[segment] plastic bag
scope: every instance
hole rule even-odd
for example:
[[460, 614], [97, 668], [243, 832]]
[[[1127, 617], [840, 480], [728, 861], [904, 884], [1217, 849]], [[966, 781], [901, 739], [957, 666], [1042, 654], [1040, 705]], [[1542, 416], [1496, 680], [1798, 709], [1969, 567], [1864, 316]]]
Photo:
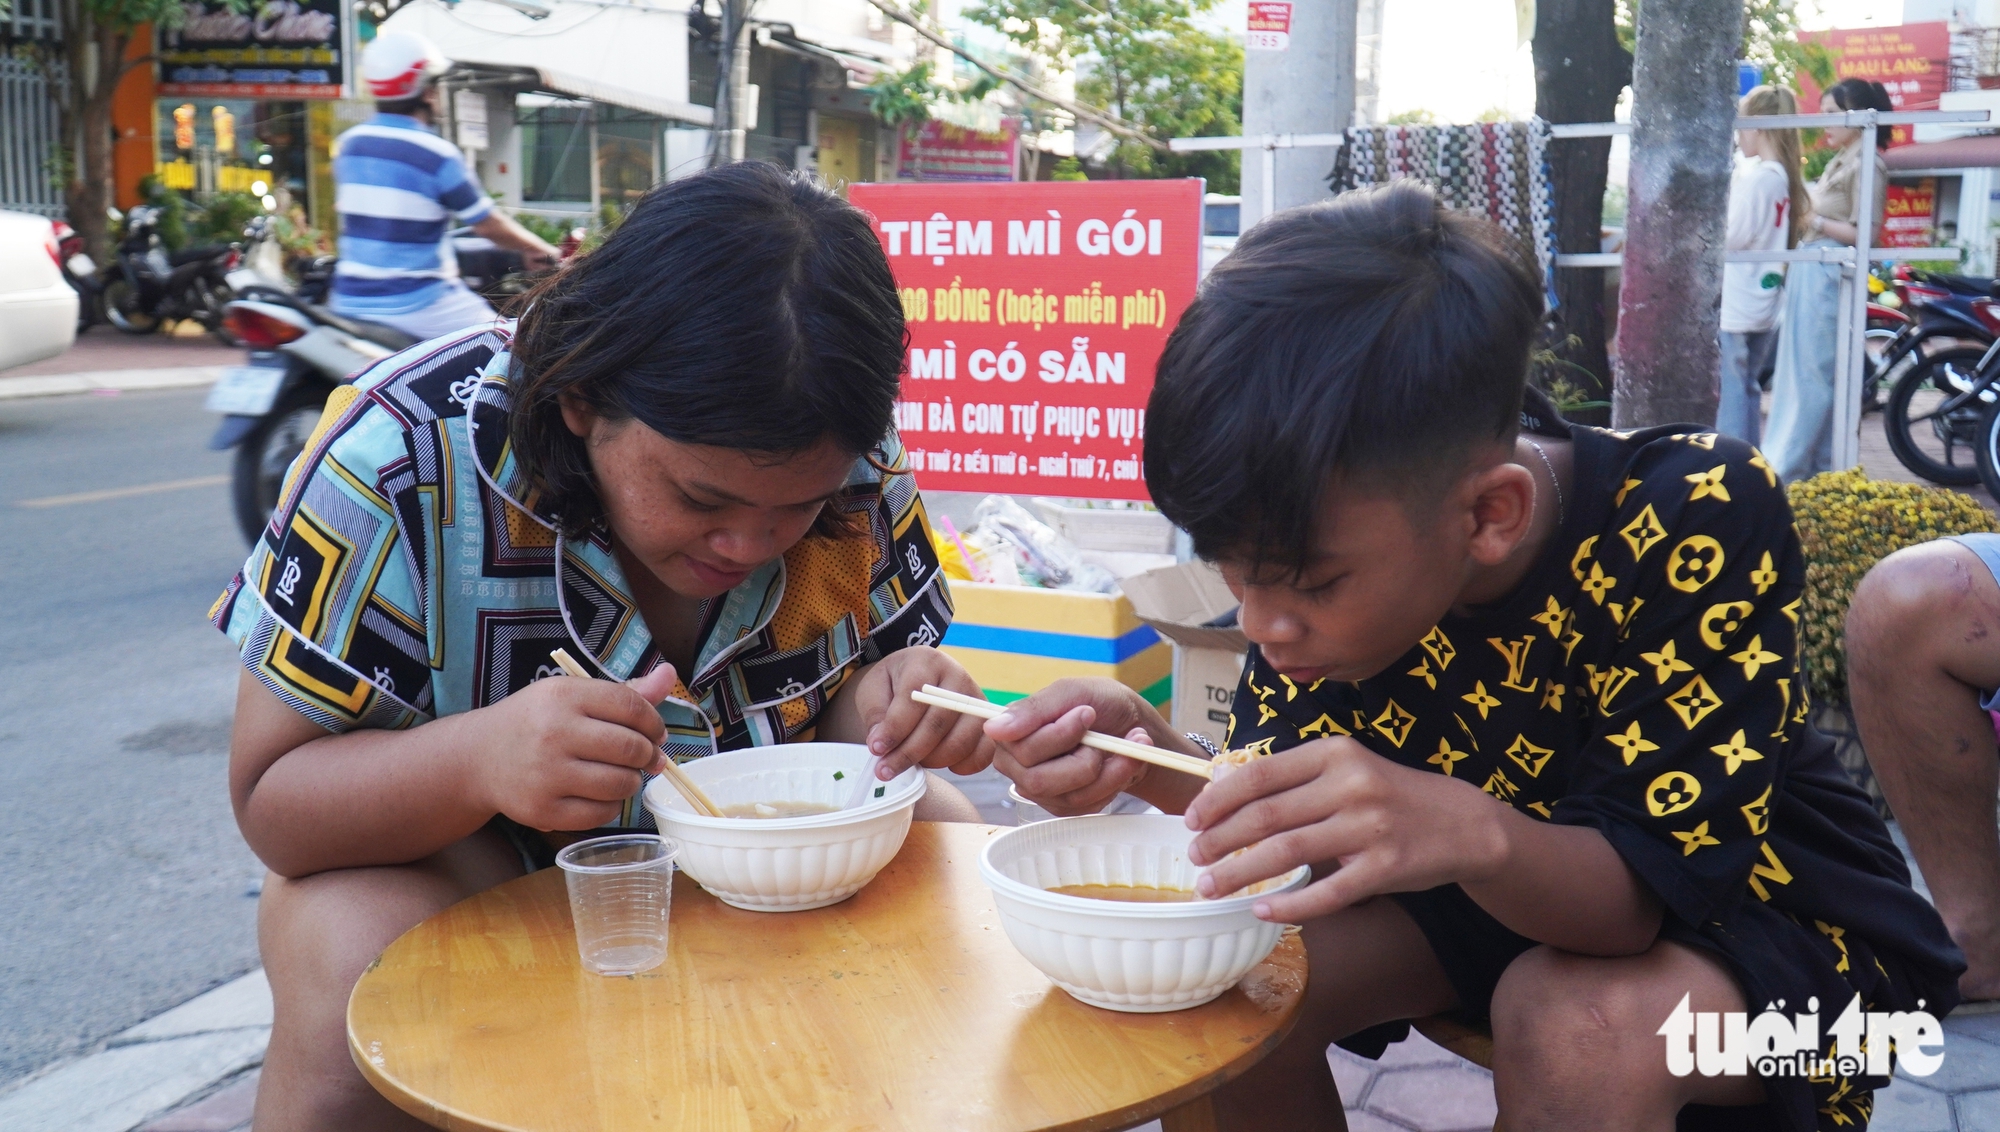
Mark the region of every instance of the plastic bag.
[[1007, 582], [1004, 576], [1010, 568], [1017, 578], [1012, 583], [1054, 589], [1100, 593], [1117, 593], [1116, 579], [1102, 567], [1084, 561], [1076, 548], [1006, 495], [990, 495], [975, 508], [975, 527], [962, 538], [968, 550], [986, 559], [984, 563], [996, 582]]

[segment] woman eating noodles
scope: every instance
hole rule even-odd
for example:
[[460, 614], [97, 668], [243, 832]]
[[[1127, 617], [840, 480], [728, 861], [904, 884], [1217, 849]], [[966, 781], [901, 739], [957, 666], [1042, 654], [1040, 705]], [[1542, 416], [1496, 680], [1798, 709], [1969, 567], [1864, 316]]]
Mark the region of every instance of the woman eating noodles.
[[[344, 1011], [353, 982], [385, 945], [433, 912], [551, 860], [560, 844], [599, 832], [652, 826], [637, 794], [665, 759], [808, 739], [868, 743], [886, 779], [914, 765], [974, 773], [992, 758], [978, 720], [914, 703], [905, 693], [928, 682], [977, 695], [964, 671], [933, 648], [952, 616], [922, 506], [891, 425], [904, 348], [904, 322], [891, 274], [866, 217], [817, 184], [767, 165], [744, 162], [654, 188], [603, 244], [531, 293], [521, 320], [432, 340], [383, 361], [333, 395], [252, 554], [211, 615], [243, 652], [229, 782], [242, 834], [274, 874], [263, 889], [259, 937], [276, 1011], [254, 1119], [259, 1130], [420, 1128], [366, 1085], [346, 1050]], [[977, 820], [964, 795], [933, 776], [917, 819]], [[556, 678], [555, 648], [579, 657], [600, 679]]]

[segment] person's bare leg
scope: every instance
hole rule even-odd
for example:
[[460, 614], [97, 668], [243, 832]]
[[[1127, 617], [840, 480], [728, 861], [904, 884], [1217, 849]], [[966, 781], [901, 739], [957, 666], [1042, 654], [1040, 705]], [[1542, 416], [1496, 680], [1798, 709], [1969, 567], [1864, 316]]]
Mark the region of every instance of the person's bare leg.
[[2000, 758], [1990, 717], [1978, 707], [1981, 690], [2000, 687], [2000, 588], [1976, 553], [1952, 541], [1938, 541], [1899, 551], [1880, 562], [1860, 584], [1850, 606], [1846, 630], [1850, 693], [1864, 749], [1950, 933], [1969, 962], [1959, 988], [1970, 999], [2000, 998], [2000, 833], [1996, 832], [1996, 789], [2000, 789]]
[[429, 1127], [396, 1109], [367, 1084], [351, 1060], [346, 1038], [345, 1013], [350, 991], [368, 964], [404, 931], [458, 901], [523, 873], [519, 856], [503, 836], [484, 830], [433, 856], [407, 866], [336, 870], [297, 879], [268, 875], [259, 908], [260, 948], [274, 999], [274, 1025], [258, 1089], [253, 1124], [258, 1132], [414, 1132]]
[[1716, 957], [1664, 940], [1641, 955], [1612, 959], [1581, 956], [1542, 946], [1526, 952], [1511, 964], [1496, 988], [1492, 1007], [1494, 1084], [1500, 1124], [1512, 1132], [1619, 1129], [1623, 1132], [1673, 1132], [1678, 1111], [1688, 1103], [1724, 1106], [1759, 1103], [1765, 1092], [1757, 1077], [1675, 1077], [1668, 1071], [1663, 1041], [1656, 1032], [1686, 994], [1692, 1011], [1744, 1011], [1744, 997], [1734, 979]]
[[933, 771], [925, 770], [928, 781], [925, 796], [919, 799], [913, 812], [913, 820], [938, 822], [981, 823], [985, 820], [965, 793], [942, 776]]
[[1393, 899], [1378, 898], [1306, 924], [1303, 929], [1309, 964], [1308, 988], [1297, 1024], [1285, 1042], [1252, 1069], [1213, 1094], [1218, 1129], [1228, 1132], [1310, 1132], [1332, 1126], [1331, 1114], [1341, 1112], [1342, 1104], [1327, 1064], [1326, 1048], [1336, 1040], [1382, 1022], [1430, 1015], [1457, 1005], [1457, 997], [1431, 948], [1414, 921]]

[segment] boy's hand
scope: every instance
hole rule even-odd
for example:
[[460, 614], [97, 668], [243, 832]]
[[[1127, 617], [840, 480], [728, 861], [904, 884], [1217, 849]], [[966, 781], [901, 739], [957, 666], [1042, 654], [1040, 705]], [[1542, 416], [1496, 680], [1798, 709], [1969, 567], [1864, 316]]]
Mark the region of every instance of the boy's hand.
[[916, 765], [968, 775], [984, 770], [993, 760], [993, 746], [981, 730], [981, 718], [914, 701], [908, 693], [929, 684], [982, 699], [985, 692], [958, 663], [933, 647], [915, 646], [893, 652], [861, 671], [854, 680], [853, 703], [871, 753], [883, 758], [878, 776], [885, 781]]
[[1018, 788], [1021, 794], [1059, 817], [1098, 812], [1119, 793], [1132, 790], [1146, 775], [1149, 764], [1080, 745], [1085, 731], [1096, 730], [1151, 744], [1153, 739], [1142, 725], [1147, 714], [1145, 702], [1136, 692], [1112, 680], [1071, 678], [1058, 681], [1009, 707], [1005, 714], [985, 723], [985, 731], [998, 745], [995, 764]]
[[[1317, 740], [1253, 761], [1205, 788], [1186, 812], [1187, 825], [1200, 832], [1189, 850], [1192, 863], [1212, 866], [1197, 882], [1203, 896], [1224, 895], [1306, 864], [1338, 862], [1338, 870], [1299, 891], [1262, 900], [1254, 907], [1259, 918], [1300, 923], [1384, 893], [1422, 890], [1448, 883], [1481, 880], [1500, 869], [1508, 844], [1501, 822], [1508, 808], [1465, 781], [1396, 765], [1347, 737]], [[1248, 851], [1230, 860], [1228, 855], [1247, 846]]]
[[475, 768], [471, 780], [484, 786], [488, 807], [525, 825], [545, 831], [590, 829], [616, 819], [623, 805], [665, 758], [659, 747], [666, 732], [654, 706], [671, 692], [677, 679], [673, 667], [664, 664], [630, 683], [567, 677], [543, 678], [492, 706], [461, 718], [479, 720], [482, 734], [473, 747], [482, 765]]

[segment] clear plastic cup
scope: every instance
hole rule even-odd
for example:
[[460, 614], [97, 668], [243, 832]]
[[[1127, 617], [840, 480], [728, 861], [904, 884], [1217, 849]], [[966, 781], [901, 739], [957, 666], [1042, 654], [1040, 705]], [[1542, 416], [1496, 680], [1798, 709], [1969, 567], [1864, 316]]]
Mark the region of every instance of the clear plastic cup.
[[582, 964], [586, 970], [605, 976], [631, 975], [658, 967], [666, 957], [673, 869], [679, 843], [653, 834], [624, 834], [585, 840], [566, 847], [556, 855], [565, 876]]

